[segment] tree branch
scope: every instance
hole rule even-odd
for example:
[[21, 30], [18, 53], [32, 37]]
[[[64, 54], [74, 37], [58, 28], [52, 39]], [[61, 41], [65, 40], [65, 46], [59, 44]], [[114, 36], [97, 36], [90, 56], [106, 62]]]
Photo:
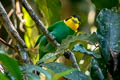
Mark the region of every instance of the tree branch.
[[1, 3], [0, 1], [0, 20], [3, 24], [6, 30], [12, 39], [19, 43], [23, 48], [27, 48], [25, 43], [22, 39], [19, 34], [16, 30], [12, 23], [8, 17], [6, 12]]
[[17, 28], [17, 24], [16, 13], [16, 4], [15, 0], [12, 0], [12, 6], [14, 11], [13, 14], [13, 19], [15, 28]]
[[26, 58], [23, 58], [25, 62], [30, 62], [29, 56], [28, 55], [25, 50], [26, 50], [27, 47], [25, 43], [22, 39], [17, 31], [8, 17], [6, 12], [1, 3], [0, 1], [0, 21], [3, 23], [4, 27], [8, 33], [11, 38], [16, 42], [18, 42], [19, 45], [22, 46], [25, 53], [24, 53], [26, 56]]
[[2, 38], [0, 38], [0, 42], [12, 49], [16, 52], [18, 53], [18, 57], [21, 62], [23, 62], [23, 60], [17, 47], [14, 47], [5, 42]]
[[13, 47], [5, 42], [2, 38], [0, 38], [0, 42], [9, 47], [10, 49], [11, 47], [14, 51], [14, 47]]
[[69, 49], [64, 52], [64, 56], [67, 58], [70, 58], [72, 61], [74, 67], [78, 69], [79, 72], [80, 70], [79, 65], [77, 63], [76, 59], [74, 55], [74, 53], [72, 53]]
[[48, 30], [45, 28], [42, 22], [43, 21], [40, 21], [38, 17], [32, 9], [26, 0], [19, 0], [27, 11], [32, 18], [35, 22], [39, 30], [43, 32], [43, 33], [47, 38], [50, 43], [54, 46], [56, 47], [61, 45], [56, 41], [54, 36], [50, 34]]

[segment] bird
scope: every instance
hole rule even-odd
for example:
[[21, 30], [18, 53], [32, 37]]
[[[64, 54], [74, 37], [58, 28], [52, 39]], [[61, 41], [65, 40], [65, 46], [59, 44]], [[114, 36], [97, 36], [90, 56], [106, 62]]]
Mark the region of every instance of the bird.
[[[53, 35], [58, 43], [61, 43], [63, 39], [67, 38], [68, 35], [73, 35], [77, 32], [79, 28], [81, 23], [81, 19], [80, 18], [78, 15], [73, 15], [69, 17], [64, 20], [59, 21], [48, 27], [48, 31]], [[55, 51], [55, 47], [49, 43], [45, 35], [43, 33], [38, 39], [36, 42], [35, 47], [39, 44], [39, 59], [40, 59], [46, 54], [49, 52], [51, 52]]]

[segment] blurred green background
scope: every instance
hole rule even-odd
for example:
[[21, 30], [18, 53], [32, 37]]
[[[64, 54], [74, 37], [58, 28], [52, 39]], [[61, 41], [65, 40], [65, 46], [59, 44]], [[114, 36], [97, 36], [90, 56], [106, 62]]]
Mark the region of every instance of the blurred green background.
[[[47, 28], [51, 25], [58, 21], [63, 20], [68, 17], [74, 14], [76, 14], [80, 16], [82, 22], [81, 23], [80, 28], [78, 34], [90, 34], [94, 32], [96, 32], [98, 25], [96, 22], [96, 18], [101, 10], [105, 8], [110, 9], [112, 8], [117, 9], [119, 10], [119, 6], [120, 0], [27, 0], [33, 9], [45, 26]], [[13, 7], [12, 1], [15, 1], [13, 0], [1, 0], [1, 2], [5, 8], [10, 18], [14, 25], [17, 25], [16, 28], [20, 35], [22, 37], [26, 44], [29, 50], [29, 54], [34, 64], [38, 61], [39, 57], [38, 52], [39, 54], [39, 47], [38, 45], [36, 49], [33, 49], [36, 41], [41, 34], [36, 26], [35, 22], [34, 22], [25, 9], [19, 2], [20, 1], [16, 0], [16, 5], [15, 3], [16, 9], [16, 19], [13, 16], [14, 16], [12, 12]], [[91, 56], [78, 52], [74, 52], [78, 63], [80, 67], [82, 72], [84, 72], [88, 75], [90, 75], [90, 67], [91, 61], [94, 61], [92, 64], [93, 64], [97, 63], [92, 59], [91, 60]], [[80, 41], [75, 40], [70, 43], [69, 43], [72, 38], [64, 40], [66, 44], [63, 44], [60, 48], [68, 45], [67, 49], [68, 48], [72, 50], [73, 46], [77, 43], [83, 44], [84, 47], [89, 50], [92, 51], [96, 50], [96, 52], [100, 54], [99, 50], [97, 49], [96, 48], [95, 44], [92, 44], [87, 41], [84, 41], [84, 40], [83, 36], [81, 40], [80, 38]], [[6, 31], [3, 26], [3, 25], [0, 24], [0, 37], [5, 40], [5, 41], [11, 45], [13, 45], [15, 44], [8, 35]], [[0, 52], [8, 52], [11, 56], [14, 51], [13, 51], [1, 43], [0, 44]], [[67, 60], [63, 57], [59, 59], [60, 61], [61, 62], [66, 64], [70, 66], [72, 66], [72, 65], [70, 60]], [[15, 19], [16, 21], [16, 23], [15, 24]], [[67, 44], [68, 42], [69, 44], [69, 45]], [[79, 53], [81, 54], [78, 54]]]

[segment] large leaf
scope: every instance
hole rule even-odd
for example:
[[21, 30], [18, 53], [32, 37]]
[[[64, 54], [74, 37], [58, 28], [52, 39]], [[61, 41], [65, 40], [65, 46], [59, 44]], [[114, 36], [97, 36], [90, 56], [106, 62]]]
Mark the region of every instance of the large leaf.
[[[72, 67], [69, 67], [59, 63], [53, 62], [51, 63], [45, 64], [43, 65], [47, 67], [47, 68], [52, 70], [56, 73], [61, 73], [65, 71], [73, 69]], [[81, 72], [77, 70], [74, 71], [69, 74], [65, 75], [64, 76], [64, 77], [69, 79], [72, 80], [88, 80], [88, 77], [84, 74]]]
[[28, 13], [24, 7], [22, 7], [23, 15], [24, 13], [23, 17], [25, 20], [25, 25], [30, 28], [31, 27], [35, 24], [31, 17]]
[[[25, 28], [24, 39], [26, 44], [28, 48], [31, 48], [33, 47], [38, 36], [38, 31], [40, 30], [37, 30], [37, 28], [34, 22], [31, 17], [28, 13], [25, 8], [22, 7], [23, 17], [25, 21]], [[31, 51], [29, 51], [29, 54], [34, 64], [36, 63], [36, 62], [39, 58], [38, 54], [35, 53], [37, 53], [37, 49], [36, 52], [33, 53], [32, 48]]]
[[94, 58], [93, 58], [91, 62], [91, 75], [92, 79], [102, 80], [106, 80], [107, 78], [106, 79], [107, 73], [107, 67], [105, 62], [104, 59], [101, 58], [97, 60]]
[[62, 77], [69, 74], [77, 69], [70, 69], [68, 70], [67, 70], [63, 72], [59, 73], [55, 73], [55, 74], [52, 78], [51, 80], [57, 80]]
[[22, 80], [21, 72], [20, 71], [19, 66], [17, 61], [12, 58], [11, 58], [4, 54], [0, 54], [0, 60], [2, 63], [8, 70], [15, 78], [17, 80]]
[[96, 34], [97, 33], [94, 33], [90, 35], [86, 34], [79, 34], [78, 36], [72, 35], [68, 36], [67, 38], [63, 40], [60, 47], [58, 47], [56, 52], [54, 53], [50, 53], [46, 54], [43, 58], [38, 61], [38, 64], [42, 62], [47, 62], [51, 60], [52, 57], [52, 60], [55, 59], [56, 56], [62, 54], [60, 53], [64, 53], [64, 50], [68, 48], [69, 48], [69, 46], [72, 42], [79, 41], [86, 43], [96, 44], [98, 42], [98, 38]]
[[[33, 71], [37, 71], [41, 73], [45, 74], [45, 76], [49, 79], [51, 79], [51, 74], [47, 71], [38, 66], [29, 64], [26, 64], [25, 67], [25, 71], [23, 68], [24, 71], [22, 72], [27, 73], [31, 73], [27, 75], [31, 75]], [[35, 76], [37, 76], [37, 75], [33, 75], [33, 79]], [[31, 77], [32, 79], [32, 76]], [[37, 78], [38, 77], [36, 77], [36, 78]]]
[[119, 3], [118, 0], [90, 0], [95, 4], [96, 8], [100, 9], [107, 8], [111, 8], [117, 6], [118, 6]]
[[37, 38], [37, 36], [38, 32], [36, 31], [38, 31], [35, 26], [35, 24], [31, 17], [25, 9], [26, 8], [22, 8], [23, 14], [24, 14], [23, 17], [25, 20], [25, 27], [26, 31], [24, 37], [27, 47], [30, 48], [34, 46], [35, 41]]
[[78, 51], [82, 53], [87, 53], [85, 54], [91, 55], [96, 58], [100, 58], [100, 57], [96, 52], [92, 51], [90, 51], [86, 50], [82, 44], [77, 44], [73, 47], [72, 51]]
[[99, 42], [100, 50], [102, 54], [106, 61], [110, 60], [110, 49], [119, 53], [120, 51], [120, 12], [114, 9], [111, 10], [107, 9], [103, 9], [99, 14], [97, 18], [98, 25], [98, 29], [97, 31], [99, 38]]
[[28, 80], [42, 80], [40, 78], [37, 74], [29, 73], [27, 74]]
[[51, 0], [53, 1], [49, 0], [35, 0], [36, 4], [37, 2], [38, 7], [41, 12], [42, 14], [43, 12], [43, 18], [47, 20], [46, 22], [50, 25], [60, 20], [61, 12], [61, 4], [59, 0]]
[[87, 34], [86, 34], [82, 33], [84, 34], [80, 34], [76, 36], [75, 35], [71, 35], [67, 37], [67, 38], [62, 41], [61, 46], [57, 48], [57, 51], [61, 51], [62, 53], [62, 50], [67, 49], [71, 43], [76, 42], [74, 41], [79, 41], [86, 42], [92, 44], [96, 44], [98, 42], [98, 38], [96, 34], [97, 33], [89, 34], [91, 35]]

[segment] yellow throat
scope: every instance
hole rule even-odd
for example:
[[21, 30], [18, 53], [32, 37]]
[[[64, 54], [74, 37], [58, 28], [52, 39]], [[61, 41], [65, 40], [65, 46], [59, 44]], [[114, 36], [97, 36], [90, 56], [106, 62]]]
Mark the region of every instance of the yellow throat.
[[73, 21], [72, 19], [68, 19], [67, 21], [64, 20], [65, 23], [68, 27], [76, 32], [77, 32], [78, 28], [79, 28], [79, 24], [78, 24], [74, 22]]

